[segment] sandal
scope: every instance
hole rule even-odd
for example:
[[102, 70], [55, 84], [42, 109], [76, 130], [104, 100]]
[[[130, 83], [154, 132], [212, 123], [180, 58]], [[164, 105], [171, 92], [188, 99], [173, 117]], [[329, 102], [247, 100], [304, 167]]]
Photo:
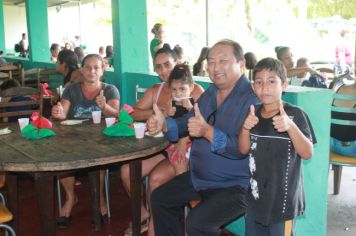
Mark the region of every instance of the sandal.
[[[141, 234], [147, 231], [148, 229], [148, 225], [149, 223], [147, 219], [146, 221], [142, 222], [141, 225], [141, 230], [140, 232]], [[133, 235], [132, 224], [131, 221], [129, 227], [125, 230], [125, 234], [123, 235], [127, 236], [131, 236]]]
[[67, 229], [69, 227], [70, 221], [70, 217], [62, 216], [58, 218], [57, 221], [57, 225], [59, 229]]

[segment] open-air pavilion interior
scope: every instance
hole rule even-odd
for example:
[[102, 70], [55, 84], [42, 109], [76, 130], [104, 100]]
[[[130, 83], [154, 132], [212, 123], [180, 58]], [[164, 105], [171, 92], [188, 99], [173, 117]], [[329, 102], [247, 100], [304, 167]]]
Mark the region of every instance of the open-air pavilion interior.
[[[160, 81], [152, 69], [152, 61], [149, 52], [150, 29], [155, 22], [151, 22], [154, 14], [162, 14], [153, 8], [147, 10], [151, 0], [109, 0], [111, 10], [109, 18], [112, 23], [102, 31], [96, 31], [95, 26], [89, 29], [85, 26], [87, 4], [92, 10], [93, 4], [106, 1], [83, 0], [0, 0], [0, 50], [4, 51], [3, 57], [10, 63], [19, 63], [25, 70], [33, 68], [54, 69], [56, 64], [49, 60], [50, 56], [49, 47], [55, 40], [62, 45], [65, 39], [69, 40], [78, 34], [90, 53], [96, 53], [99, 46], [112, 44], [114, 49], [114, 57], [113, 66], [107, 69], [104, 74], [105, 82], [114, 85], [119, 89], [121, 105], [126, 104], [134, 105], [136, 101], [135, 89], [137, 85], [147, 88]], [[306, 215], [297, 219], [296, 231], [298, 236], [317, 236], [356, 235], [356, 171], [351, 167], [344, 167], [344, 172], [342, 176], [341, 189], [339, 195], [333, 195], [333, 172], [330, 168], [329, 159], [330, 113], [330, 107], [333, 91], [326, 89], [322, 89], [299, 87], [291, 87], [284, 95], [283, 100], [299, 106], [308, 114], [314, 129], [318, 141], [314, 146], [314, 154], [311, 160], [304, 161], [304, 182], [306, 197]], [[122, 203], [129, 204], [129, 200], [121, 185], [119, 175], [117, 170], [111, 174], [111, 187], [112, 219], [105, 221], [101, 231], [94, 231], [90, 222], [85, 223], [91, 216], [84, 217], [83, 223], [73, 223], [70, 229], [62, 231], [58, 229], [57, 235], [124, 235], [124, 230], [128, 227], [130, 213], [122, 213], [130, 210], [130, 206], [123, 206]], [[28, 190], [22, 190], [27, 195], [19, 197], [27, 203], [20, 206], [24, 208], [20, 221], [19, 235], [39, 235], [39, 217], [35, 213], [26, 213], [27, 204], [36, 206], [36, 196]], [[205, 23], [198, 31], [201, 38], [196, 41], [201, 44], [186, 48], [193, 49], [197, 52], [191, 55], [197, 56], [202, 46], [212, 46], [219, 38], [213, 31], [214, 27], [209, 28]], [[73, 18], [73, 25], [68, 25], [68, 21], [57, 31], [64, 32], [68, 29], [71, 33], [60, 38], [53, 27], [57, 27], [61, 24], [56, 20], [55, 15], [65, 10], [77, 16]], [[14, 51], [13, 45], [19, 41], [22, 33], [27, 33], [30, 52], [28, 58], [19, 57]], [[221, 235], [244, 235], [244, 221], [243, 217], [226, 226], [226, 231]], [[216, 1], [193, 1], [204, 2], [199, 9], [193, 10], [203, 18]], [[79, 198], [85, 199], [88, 186], [84, 177], [81, 186], [77, 187]], [[95, 35], [102, 33], [106, 37], [96, 44], [89, 43], [91, 35], [86, 35], [87, 31]], [[207, 89], [211, 82], [208, 77], [195, 76], [194, 80]], [[79, 207], [73, 214], [73, 222], [82, 214], [90, 214], [89, 210], [82, 211]], [[21, 186], [31, 189], [31, 182], [25, 179]], [[246, 6], [245, 1], [234, 0], [235, 6]], [[234, 40], [242, 39], [243, 45], [247, 44], [247, 40], [240, 36], [234, 36]], [[89, 200], [82, 200], [78, 203], [84, 208], [83, 204], [89, 204]], [[245, 27], [239, 27], [238, 33], [243, 34]], [[330, 63], [332, 59], [314, 59]], [[300, 10], [305, 7], [306, 0], [301, 3]], [[257, 40], [264, 41], [264, 36], [259, 35]], [[350, 34], [355, 37], [355, 27]], [[209, 24], [214, 25], [214, 21], [209, 19]], [[239, 20], [239, 14], [235, 12], [236, 19]], [[227, 37], [233, 33], [220, 35]], [[249, 1], [258, 5], [258, 1]], [[31, 226], [33, 219], [35, 227]], [[111, 32], [106, 34], [108, 28]], [[107, 38], [110, 33], [112, 38]], [[355, 55], [355, 44], [353, 51]], [[218, 3], [223, 4], [223, 0]], [[248, 50], [252, 50], [248, 45]], [[180, 1], [185, 3], [189, 1]]]

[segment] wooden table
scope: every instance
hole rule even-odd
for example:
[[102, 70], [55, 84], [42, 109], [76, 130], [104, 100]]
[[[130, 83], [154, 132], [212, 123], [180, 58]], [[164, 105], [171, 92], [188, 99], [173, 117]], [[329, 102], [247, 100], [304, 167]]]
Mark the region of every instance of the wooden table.
[[13, 132], [10, 134], [0, 136], [0, 170], [7, 171], [8, 198], [8, 205], [14, 216], [13, 226], [18, 233], [18, 210], [17, 177], [16, 173], [21, 172], [26, 172], [30, 173], [34, 176], [40, 210], [41, 236], [50, 236], [55, 235], [56, 224], [54, 212], [54, 178], [64, 171], [83, 169], [87, 169], [89, 174], [89, 179], [91, 186], [91, 191], [93, 211], [93, 218], [96, 230], [100, 230], [99, 188], [98, 167], [106, 164], [129, 161], [131, 182], [130, 182], [132, 194], [131, 200], [132, 204], [133, 230], [133, 235], [140, 235], [140, 214], [141, 192], [141, 159], [147, 156], [152, 155], [164, 149], [169, 143], [163, 138], [158, 138], [146, 137], [143, 139], [137, 139], [134, 137], [107, 137], [100, 132], [104, 129], [103, 121], [101, 125], [94, 125], [91, 121], [87, 121], [82, 124], [71, 126], [65, 126], [55, 122], [53, 126], [56, 136], [43, 139], [30, 141], [21, 136], [19, 129], [17, 124], [0, 124], [0, 128], [9, 127]]

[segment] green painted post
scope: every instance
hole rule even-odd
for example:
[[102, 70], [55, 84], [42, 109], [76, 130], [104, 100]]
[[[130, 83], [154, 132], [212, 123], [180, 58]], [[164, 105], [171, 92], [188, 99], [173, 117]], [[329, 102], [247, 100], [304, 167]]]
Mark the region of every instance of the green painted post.
[[[330, 124], [331, 110], [332, 91], [327, 89], [319, 89], [303, 87], [295, 87], [291, 86], [283, 97], [283, 100], [300, 107], [307, 113], [313, 127], [316, 136], [317, 142], [314, 146], [314, 153], [311, 159], [303, 162], [304, 182], [304, 186], [306, 201], [306, 212], [305, 216], [298, 217], [296, 223], [296, 234], [299, 236], [325, 236], [327, 233], [327, 207], [328, 195], [327, 191], [328, 185], [329, 155]], [[244, 235], [244, 220], [241, 218], [225, 227], [236, 235]]]
[[49, 47], [48, 28], [47, 0], [26, 0], [26, 12], [28, 33], [28, 37], [30, 53], [29, 56], [31, 61], [42, 62], [49, 61], [50, 57]]
[[4, 19], [3, 2], [3, 0], [0, 0], [0, 50], [2, 50], [4, 51], [4, 55], [6, 55], [6, 51], [5, 36]]
[[107, 81], [116, 85], [120, 91], [122, 99], [121, 104], [126, 103], [127, 94], [135, 91], [127, 91], [127, 79], [124, 75], [125, 72], [149, 72], [149, 60], [147, 36], [147, 16], [146, 1], [140, 0], [112, 0], [112, 18], [113, 36], [114, 58], [114, 65], [115, 81]]

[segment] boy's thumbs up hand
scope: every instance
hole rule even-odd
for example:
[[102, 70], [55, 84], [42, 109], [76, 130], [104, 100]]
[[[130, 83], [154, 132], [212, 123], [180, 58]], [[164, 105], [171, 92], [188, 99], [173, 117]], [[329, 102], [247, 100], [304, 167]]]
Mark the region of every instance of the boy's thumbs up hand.
[[200, 110], [198, 106], [198, 103], [196, 103], [195, 102], [194, 107], [195, 116], [191, 117], [188, 121], [188, 127], [189, 135], [193, 137], [204, 137], [209, 127], [202, 115], [201, 116]]
[[255, 114], [255, 109], [254, 105], [250, 105], [250, 110], [248, 116], [247, 116], [243, 125], [243, 128], [247, 130], [250, 130], [258, 124], [259, 120], [257, 116]]
[[281, 101], [279, 109], [279, 114], [273, 117], [273, 124], [275, 129], [279, 132], [285, 132], [289, 130], [291, 126], [292, 122], [292, 121], [288, 116], [284, 109], [283, 103]]
[[153, 104], [153, 115], [147, 120], [146, 125], [147, 128], [149, 133], [152, 135], [156, 134], [161, 131], [162, 131], [165, 120], [165, 117], [161, 110], [158, 108], [157, 104]]

